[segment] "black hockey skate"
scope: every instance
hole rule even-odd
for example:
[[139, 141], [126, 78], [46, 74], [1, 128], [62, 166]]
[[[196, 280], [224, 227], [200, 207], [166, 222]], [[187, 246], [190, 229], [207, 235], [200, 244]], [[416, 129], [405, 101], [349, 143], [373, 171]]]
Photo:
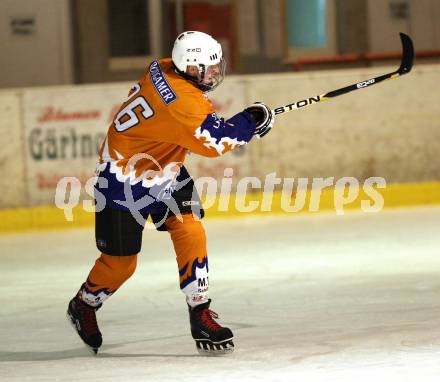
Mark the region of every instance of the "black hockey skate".
[[67, 316], [76, 331], [83, 341], [96, 356], [98, 350], [102, 343], [102, 336], [97, 324], [95, 311], [100, 307], [96, 308], [90, 306], [84, 302], [76, 295], [69, 303], [67, 312]]
[[195, 341], [198, 352], [203, 355], [220, 355], [232, 353], [234, 349], [233, 338], [233, 334], [231, 330], [218, 324], [214, 319], [218, 319], [218, 315], [209, 308], [211, 300], [207, 301], [209, 302], [197, 306], [193, 308], [189, 307], [191, 331], [192, 336]]

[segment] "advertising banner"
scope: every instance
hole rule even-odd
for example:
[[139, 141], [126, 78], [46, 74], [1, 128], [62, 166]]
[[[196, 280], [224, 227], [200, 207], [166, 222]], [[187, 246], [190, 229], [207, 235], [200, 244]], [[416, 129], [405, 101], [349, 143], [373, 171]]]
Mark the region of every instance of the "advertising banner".
[[21, 134], [20, 97], [18, 92], [10, 92], [0, 94], [0, 115], [2, 116], [0, 124], [0, 132], [3, 142], [0, 153], [0, 172], [1, 170], [0, 185], [1, 192], [0, 201], [0, 208], [5, 208], [22, 206], [26, 205], [26, 190], [24, 178], [24, 167], [22, 138]]
[[106, 86], [102, 85], [98, 87], [79, 87], [25, 91], [23, 95], [25, 153], [27, 175], [27, 185], [30, 205], [53, 204], [55, 191], [59, 179], [63, 177], [75, 177], [79, 179], [82, 185], [94, 175], [98, 154], [98, 148], [104, 138], [115, 111], [127, 94], [130, 85]]

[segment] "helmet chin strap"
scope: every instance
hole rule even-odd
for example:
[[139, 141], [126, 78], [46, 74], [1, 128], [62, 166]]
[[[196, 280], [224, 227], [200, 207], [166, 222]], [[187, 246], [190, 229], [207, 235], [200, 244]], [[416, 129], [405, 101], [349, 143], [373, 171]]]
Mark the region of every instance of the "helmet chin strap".
[[199, 64], [199, 69], [200, 79], [201, 83], [204, 79], [206, 71], [206, 66], [203, 64]]
[[203, 81], [205, 75], [206, 69], [205, 65], [201, 64], [199, 64], [199, 73], [201, 77], [201, 80], [182, 71], [178, 69], [174, 62], [172, 64], [176, 73], [183, 77], [185, 79], [192, 82], [193, 84], [204, 92], [212, 90], [212, 85], [206, 84], [204, 84], [200, 81]]

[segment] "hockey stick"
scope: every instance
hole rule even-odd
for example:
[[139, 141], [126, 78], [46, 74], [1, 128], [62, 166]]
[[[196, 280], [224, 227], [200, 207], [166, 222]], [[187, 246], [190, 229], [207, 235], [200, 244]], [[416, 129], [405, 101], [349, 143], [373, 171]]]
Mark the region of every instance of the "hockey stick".
[[393, 72], [353, 84], [327, 93], [295, 102], [292, 103], [285, 106], [279, 107], [273, 110], [275, 115], [292, 111], [309, 105], [328, 100], [355, 90], [362, 89], [376, 84], [386, 80], [393, 79], [410, 72], [412, 68], [414, 55], [412, 39], [404, 33], [400, 33], [400, 37], [402, 45], [402, 56], [400, 66], [398, 70]]

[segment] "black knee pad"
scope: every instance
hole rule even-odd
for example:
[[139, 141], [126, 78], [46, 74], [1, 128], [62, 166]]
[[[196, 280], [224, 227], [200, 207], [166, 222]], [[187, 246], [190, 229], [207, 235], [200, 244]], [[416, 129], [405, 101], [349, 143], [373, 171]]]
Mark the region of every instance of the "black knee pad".
[[142, 234], [144, 227], [137, 222], [130, 212], [126, 211], [118, 210], [106, 207], [100, 212], [95, 212], [95, 231], [96, 243], [98, 250], [108, 255], [117, 256], [127, 256], [134, 255], [140, 252], [142, 241]]

